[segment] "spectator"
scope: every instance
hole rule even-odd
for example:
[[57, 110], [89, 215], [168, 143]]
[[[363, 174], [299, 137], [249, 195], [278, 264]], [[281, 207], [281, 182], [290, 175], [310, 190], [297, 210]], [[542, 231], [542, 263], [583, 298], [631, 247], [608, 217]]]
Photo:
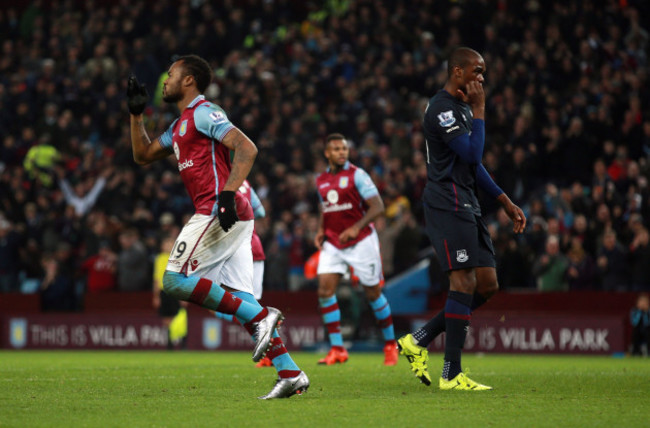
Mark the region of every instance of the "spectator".
[[72, 276], [62, 267], [62, 263], [53, 255], [43, 255], [42, 262], [44, 273], [40, 286], [41, 294], [41, 310], [46, 311], [71, 311], [75, 309], [75, 297], [74, 282]]
[[118, 254], [117, 269], [117, 282], [118, 290], [123, 291], [144, 291], [150, 289], [150, 265], [146, 249], [139, 237], [137, 230], [133, 228], [128, 228], [120, 233], [119, 240], [121, 249]]
[[632, 355], [642, 355], [647, 358], [648, 354], [648, 348], [650, 345], [650, 314], [649, 310], [650, 306], [650, 299], [647, 293], [642, 293], [637, 298], [635, 306], [630, 312], [630, 322], [632, 326], [632, 338], [631, 351]]
[[577, 237], [571, 238], [571, 246], [567, 253], [569, 264], [567, 271], [568, 282], [570, 290], [586, 290], [595, 289], [594, 285], [596, 269], [592, 258], [585, 250], [582, 245], [582, 241]]
[[87, 258], [81, 265], [80, 270], [87, 274], [86, 283], [86, 290], [91, 293], [109, 291], [115, 290], [116, 286], [117, 255], [110, 249], [110, 243], [106, 241], [102, 241], [99, 245], [99, 249], [98, 253]]
[[395, 248], [400, 250], [395, 252], [393, 261], [395, 274], [401, 273], [407, 269], [412, 265], [414, 260], [418, 260], [417, 254], [420, 248], [420, 243], [423, 236], [419, 227], [410, 211], [405, 209], [400, 216], [399, 222], [401, 223], [401, 228], [395, 239]]
[[11, 223], [4, 218], [0, 217], [0, 292], [16, 292], [20, 291], [19, 274], [19, 258], [20, 238], [18, 233], [14, 231]]
[[636, 291], [650, 291], [650, 239], [648, 229], [642, 227], [637, 231], [629, 248], [629, 254], [631, 266], [631, 285], [630, 289]]
[[25, 157], [24, 163], [24, 167], [32, 179], [38, 180], [44, 187], [51, 187], [53, 183], [52, 175], [55, 164], [61, 159], [61, 155], [55, 147], [49, 144], [50, 136], [44, 133], [39, 139], [38, 144], [30, 148]]
[[387, 279], [394, 275], [395, 271], [393, 262], [394, 258], [395, 241], [400, 231], [403, 226], [402, 217], [398, 216], [389, 222], [385, 216], [380, 216], [375, 221], [375, 228], [377, 232], [381, 249], [382, 265], [384, 276]]
[[152, 305], [162, 319], [162, 325], [168, 329], [167, 345], [167, 349], [172, 350], [176, 345], [180, 343], [182, 349], [185, 349], [187, 344], [187, 314], [186, 310], [188, 303], [184, 301], [180, 301], [167, 295], [163, 290], [163, 278], [171, 252], [175, 243], [175, 238], [178, 234], [164, 237], [160, 246], [160, 252], [155, 256], [153, 270], [152, 293]]
[[604, 232], [602, 246], [598, 254], [597, 263], [598, 272], [602, 282], [602, 289], [606, 291], [621, 291], [625, 290], [628, 283], [628, 267], [626, 263], [626, 251], [618, 241], [616, 231], [609, 229]]
[[569, 265], [567, 258], [560, 252], [560, 246], [558, 237], [554, 235], [550, 235], [547, 239], [545, 253], [540, 256], [535, 262], [533, 266], [532, 272], [536, 279], [537, 283], [537, 287], [539, 291], [567, 291], [568, 289], [566, 278], [567, 269]]
[[67, 203], [74, 207], [75, 214], [80, 217], [85, 216], [92, 208], [103, 189], [106, 184], [107, 179], [111, 174], [113, 170], [107, 169], [93, 183], [92, 179], [86, 179], [79, 182], [73, 188], [63, 175], [63, 173], [59, 171], [59, 184]]

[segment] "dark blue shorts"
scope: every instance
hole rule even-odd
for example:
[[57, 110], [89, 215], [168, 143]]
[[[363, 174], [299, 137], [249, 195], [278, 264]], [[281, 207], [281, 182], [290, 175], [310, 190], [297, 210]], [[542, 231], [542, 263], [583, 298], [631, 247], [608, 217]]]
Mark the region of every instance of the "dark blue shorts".
[[428, 236], [437, 253], [442, 269], [446, 271], [478, 267], [491, 267], [496, 268], [495, 251], [486, 225], [483, 218], [466, 211], [446, 211], [433, 208], [424, 203], [425, 212], [426, 230]]

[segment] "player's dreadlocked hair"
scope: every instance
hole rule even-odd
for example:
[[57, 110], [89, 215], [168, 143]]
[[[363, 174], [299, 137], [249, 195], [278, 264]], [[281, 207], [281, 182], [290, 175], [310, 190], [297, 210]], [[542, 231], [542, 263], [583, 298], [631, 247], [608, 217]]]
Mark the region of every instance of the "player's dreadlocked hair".
[[200, 93], [204, 93], [211, 81], [212, 75], [212, 71], [210, 66], [207, 61], [197, 55], [187, 55], [174, 58], [175, 62], [179, 61], [183, 61], [182, 67], [184, 75], [189, 75], [193, 76], [197, 84], [197, 88]]
[[464, 47], [460, 47], [453, 50], [448, 60], [447, 69], [448, 77], [452, 76], [453, 68], [457, 66], [461, 68], [465, 67], [475, 58], [481, 56], [478, 52], [470, 48]]

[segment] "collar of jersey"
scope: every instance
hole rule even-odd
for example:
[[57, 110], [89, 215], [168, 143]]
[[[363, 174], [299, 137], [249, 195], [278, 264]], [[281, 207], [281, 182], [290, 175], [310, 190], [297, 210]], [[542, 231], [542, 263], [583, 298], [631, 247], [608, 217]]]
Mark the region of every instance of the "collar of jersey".
[[[347, 160], [342, 169], [343, 170], [348, 170], [350, 166], [350, 162], [348, 161]], [[326, 170], [329, 174], [331, 172], [331, 168], [328, 166]]]
[[199, 95], [186, 107], [188, 108], [192, 108], [196, 106], [196, 104], [197, 104], [202, 101], [205, 100], [205, 96], [203, 95]]

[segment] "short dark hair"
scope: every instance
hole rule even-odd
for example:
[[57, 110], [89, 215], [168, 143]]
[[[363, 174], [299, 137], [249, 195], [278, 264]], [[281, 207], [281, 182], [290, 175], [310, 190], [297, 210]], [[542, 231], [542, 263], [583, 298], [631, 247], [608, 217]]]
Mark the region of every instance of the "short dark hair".
[[326, 138], [326, 146], [328, 145], [330, 141], [337, 140], [346, 140], [345, 136], [340, 133], [331, 133], [333, 134], [329, 134]]
[[181, 56], [174, 58], [175, 62], [182, 61], [183, 75], [190, 75], [194, 77], [198, 91], [203, 94], [211, 82], [212, 76], [212, 70], [207, 61], [197, 55], [190, 55]]
[[458, 47], [453, 50], [448, 60], [447, 69], [448, 77], [452, 76], [453, 68], [457, 66], [461, 68], [465, 67], [476, 57], [482, 56], [476, 51], [470, 48], [466, 47]]

